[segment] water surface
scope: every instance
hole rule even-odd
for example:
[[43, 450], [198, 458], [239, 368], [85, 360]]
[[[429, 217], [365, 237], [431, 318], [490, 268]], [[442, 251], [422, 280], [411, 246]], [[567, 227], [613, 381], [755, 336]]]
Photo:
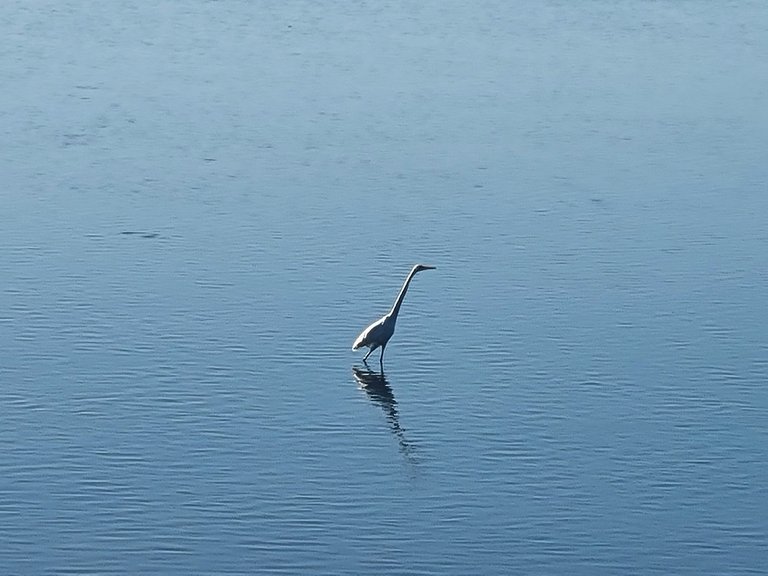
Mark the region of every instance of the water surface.
[[[0, 129], [3, 135], [0, 243], [0, 564], [7, 574], [469, 574], [751, 574], [768, 572], [768, 435], [767, 246], [768, 13], [760, 2], [379, 2], [88, 2], [5, 2], [0, 10]], [[382, 373], [349, 349], [359, 330], [387, 311], [411, 265], [420, 261], [438, 268], [418, 275], [409, 290]]]

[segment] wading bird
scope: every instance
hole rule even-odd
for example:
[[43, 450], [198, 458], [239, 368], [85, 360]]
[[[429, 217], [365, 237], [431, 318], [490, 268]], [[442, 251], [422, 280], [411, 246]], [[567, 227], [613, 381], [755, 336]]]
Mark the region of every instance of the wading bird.
[[358, 336], [353, 345], [352, 349], [356, 350], [362, 347], [367, 347], [370, 349], [363, 359], [363, 362], [367, 364], [366, 360], [374, 350], [381, 347], [380, 365], [383, 365], [383, 355], [387, 344], [394, 332], [397, 318], [400, 308], [410, 283], [416, 273], [425, 270], [434, 269], [436, 267], [419, 264], [414, 266], [408, 275], [389, 313], [370, 325]]

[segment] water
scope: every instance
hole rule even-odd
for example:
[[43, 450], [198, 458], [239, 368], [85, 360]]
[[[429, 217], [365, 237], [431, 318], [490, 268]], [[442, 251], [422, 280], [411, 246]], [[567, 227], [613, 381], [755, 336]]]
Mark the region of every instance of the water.
[[[208, 2], [185, 0], [151, 3], [5, 2], [0, 10], [0, 127], [3, 137], [0, 227], [0, 566], [5, 574], [511, 574], [747, 574], [768, 572], [768, 340], [768, 233], [765, 148], [768, 129], [768, 12], [762, 3], [642, 2]], [[381, 375], [349, 349], [360, 330], [387, 310], [410, 266], [418, 261], [438, 266], [413, 280]]]

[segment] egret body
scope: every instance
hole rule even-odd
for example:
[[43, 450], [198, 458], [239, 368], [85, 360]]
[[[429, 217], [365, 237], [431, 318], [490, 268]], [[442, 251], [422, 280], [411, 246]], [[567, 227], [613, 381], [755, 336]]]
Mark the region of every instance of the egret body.
[[436, 267], [419, 264], [413, 267], [407, 277], [390, 311], [380, 319], [370, 325], [358, 336], [353, 345], [352, 349], [356, 350], [362, 347], [367, 347], [370, 349], [363, 359], [364, 363], [372, 352], [378, 348], [381, 348], [380, 365], [383, 365], [383, 355], [387, 344], [394, 332], [398, 314], [409, 285], [415, 274], [423, 270], [433, 269]]

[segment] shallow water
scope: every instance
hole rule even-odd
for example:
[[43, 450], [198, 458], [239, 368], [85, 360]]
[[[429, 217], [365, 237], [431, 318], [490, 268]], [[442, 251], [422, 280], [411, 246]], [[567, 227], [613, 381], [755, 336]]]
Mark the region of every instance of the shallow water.
[[[226, 2], [96, 3], [73, 1], [5, 2], [0, 9], [0, 128], [3, 134], [0, 245], [0, 565], [7, 574], [319, 574], [490, 574], [531, 573], [743, 574], [768, 572], [768, 406], [766, 137], [768, 130], [768, 13], [761, 3], [506, 2]], [[414, 278], [380, 375], [375, 352], [367, 369], [349, 348], [358, 332], [388, 309], [412, 263], [437, 265]]]

